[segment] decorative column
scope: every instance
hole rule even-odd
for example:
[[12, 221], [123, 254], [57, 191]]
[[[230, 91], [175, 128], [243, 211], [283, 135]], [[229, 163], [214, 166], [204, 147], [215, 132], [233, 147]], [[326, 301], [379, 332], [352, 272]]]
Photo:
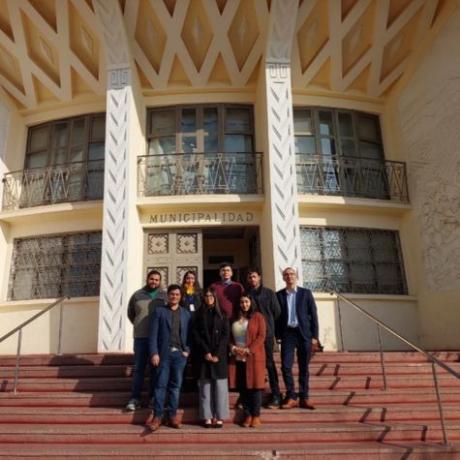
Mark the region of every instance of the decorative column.
[[273, 242], [274, 274], [276, 289], [284, 286], [281, 273], [283, 269], [289, 266], [297, 269], [301, 278], [301, 262], [298, 205], [297, 192], [294, 135], [290, 64], [292, 43], [294, 38], [298, 5], [298, 0], [274, 0], [271, 5], [269, 29], [265, 65], [266, 99], [267, 116], [269, 169], [269, 183], [271, 226]]
[[128, 299], [128, 253], [130, 201], [135, 205], [135, 195], [133, 196], [132, 168], [130, 157], [130, 126], [138, 116], [136, 112], [136, 87], [131, 56], [121, 10], [118, 0], [96, 0], [94, 3], [96, 12], [102, 26], [105, 43], [107, 70], [105, 160], [102, 251], [98, 341], [98, 352], [117, 352], [126, 350], [126, 311]]
[[[0, 171], [1, 179], [3, 179], [3, 176], [6, 171], [5, 161], [6, 157], [6, 149], [8, 132], [10, 115], [10, 109], [5, 103], [0, 100]], [[3, 181], [0, 181], [0, 199], [3, 200]]]

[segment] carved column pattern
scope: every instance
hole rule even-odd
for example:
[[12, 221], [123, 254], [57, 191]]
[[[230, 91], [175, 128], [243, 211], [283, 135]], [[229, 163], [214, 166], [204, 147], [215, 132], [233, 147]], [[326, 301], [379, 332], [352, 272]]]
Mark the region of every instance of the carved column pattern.
[[[0, 174], [2, 178], [6, 170], [5, 164], [6, 152], [6, 145], [10, 114], [9, 109], [4, 103], [0, 101]], [[0, 199], [3, 199], [3, 181], [0, 181]]]
[[295, 155], [291, 79], [290, 64], [292, 43], [295, 30], [298, 0], [279, 0], [272, 3], [270, 18], [270, 24], [265, 67], [266, 83], [266, 93], [268, 124], [268, 145], [270, 180], [271, 212], [276, 287], [279, 288], [283, 285], [281, 273], [285, 267], [290, 266], [297, 268], [301, 279], [301, 261]]
[[122, 14], [117, 0], [98, 0], [93, 3], [103, 29], [106, 51], [107, 69], [107, 91], [105, 156], [104, 197], [100, 303], [99, 315], [98, 352], [123, 351], [125, 347], [125, 333], [126, 307], [128, 300], [127, 284], [128, 268], [127, 254], [128, 250], [129, 181], [129, 159], [130, 153], [129, 130], [130, 112], [133, 108], [133, 72], [130, 63], [130, 54]]

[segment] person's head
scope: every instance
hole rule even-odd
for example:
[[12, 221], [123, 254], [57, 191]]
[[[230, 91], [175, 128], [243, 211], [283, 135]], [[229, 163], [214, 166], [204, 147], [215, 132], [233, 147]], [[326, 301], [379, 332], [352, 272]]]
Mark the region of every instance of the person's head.
[[247, 282], [250, 288], [254, 289], [259, 287], [261, 284], [262, 280], [261, 273], [259, 269], [255, 267], [248, 269], [247, 278]]
[[161, 281], [161, 274], [159, 271], [155, 270], [150, 270], [147, 275], [146, 280], [146, 284], [149, 289], [156, 289], [160, 287]]
[[182, 287], [193, 287], [196, 291], [200, 289], [200, 287], [196, 273], [192, 270], [187, 270], [184, 274], [182, 281]]
[[203, 296], [203, 302], [206, 308], [215, 308], [217, 313], [221, 316], [221, 312], [218, 300], [216, 294], [215, 289], [211, 287], [209, 287], [204, 291]]
[[284, 282], [285, 282], [287, 288], [295, 288], [295, 287], [297, 283], [297, 270], [291, 267], [288, 267], [284, 269], [282, 273]]
[[167, 289], [167, 293], [168, 305], [173, 308], [177, 308], [179, 305], [181, 298], [181, 286], [177, 284], [170, 284]]
[[254, 301], [250, 295], [244, 293], [240, 298], [239, 303], [239, 317], [243, 317], [250, 318], [254, 312], [255, 310], [255, 305]]
[[228, 263], [224, 263], [220, 264], [219, 269], [219, 274], [222, 281], [227, 281], [232, 279], [233, 273], [232, 266]]

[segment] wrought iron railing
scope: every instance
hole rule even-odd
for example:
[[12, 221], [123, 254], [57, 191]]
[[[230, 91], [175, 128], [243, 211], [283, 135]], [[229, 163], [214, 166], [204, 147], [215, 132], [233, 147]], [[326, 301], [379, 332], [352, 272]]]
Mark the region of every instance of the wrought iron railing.
[[382, 329], [392, 336], [412, 349], [422, 354], [431, 364], [434, 388], [435, 390], [444, 445], [448, 445], [448, 434], [444, 414], [437, 369], [440, 368], [460, 381], [460, 373], [435, 357], [434, 355], [424, 350], [397, 332], [389, 326], [371, 314], [344, 295], [337, 292], [333, 281], [329, 279], [329, 283], [331, 295], [335, 295], [337, 299], [338, 307], [339, 325], [340, 329], [341, 351], [345, 351], [343, 343], [343, 330], [340, 300], [373, 323], [376, 328], [376, 333], [379, 347], [380, 363], [382, 374], [382, 390], [387, 391], [391, 386], [391, 381], [387, 375], [383, 347]]
[[380, 199], [387, 200], [392, 200], [404, 203], [409, 202], [406, 169], [405, 163], [401, 162], [373, 159], [369, 158], [337, 156], [332, 157], [299, 153], [296, 156], [297, 183], [299, 193]]
[[102, 199], [103, 195], [104, 160], [95, 160], [86, 162], [76, 162], [40, 168], [34, 168], [11, 172], [4, 175], [3, 182], [3, 210], [12, 210], [56, 203], [95, 200]]
[[200, 194], [261, 194], [263, 189], [262, 176], [262, 157], [260, 153], [177, 153], [173, 154], [140, 156], [138, 160], [138, 195], [142, 197], [154, 196]]

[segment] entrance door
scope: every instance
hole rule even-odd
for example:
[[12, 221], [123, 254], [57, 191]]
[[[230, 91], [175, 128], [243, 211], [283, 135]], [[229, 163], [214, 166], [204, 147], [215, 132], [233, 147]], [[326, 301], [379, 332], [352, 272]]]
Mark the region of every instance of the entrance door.
[[181, 284], [184, 273], [189, 270], [193, 270], [198, 276], [200, 283], [202, 282], [203, 258], [202, 231], [198, 229], [194, 230], [168, 230], [149, 230], [145, 231], [144, 240], [144, 274], [153, 269], [158, 270], [162, 275], [162, 283], [165, 287], [171, 284], [176, 283]]

